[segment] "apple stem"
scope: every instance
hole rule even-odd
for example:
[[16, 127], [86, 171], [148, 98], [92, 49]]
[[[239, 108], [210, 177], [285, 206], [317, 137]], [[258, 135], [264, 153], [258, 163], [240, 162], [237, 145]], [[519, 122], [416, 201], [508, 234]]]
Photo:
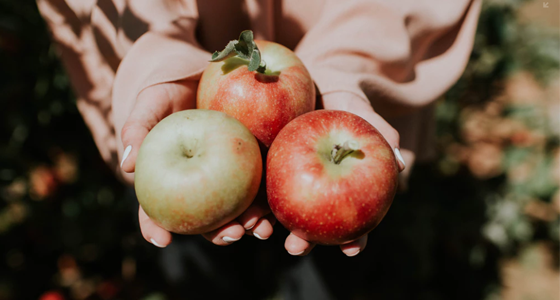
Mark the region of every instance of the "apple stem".
[[331, 150], [331, 155], [332, 161], [336, 164], [340, 164], [343, 159], [355, 151], [359, 150], [359, 143], [353, 140], [350, 140], [345, 142], [342, 146], [338, 145], [334, 145], [332, 152]]

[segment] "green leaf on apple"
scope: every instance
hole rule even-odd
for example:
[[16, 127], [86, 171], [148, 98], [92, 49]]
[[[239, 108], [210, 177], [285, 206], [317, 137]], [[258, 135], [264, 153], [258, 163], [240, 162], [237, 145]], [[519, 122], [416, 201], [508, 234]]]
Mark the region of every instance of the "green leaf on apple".
[[263, 74], [266, 70], [266, 63], [261, 58], [260, 51], [254, 41], [254, 36], [252, 30], [245, 30], [240, 35], [239, 39], [230, 41], [223, 50], [214, 52], [210, 61], [211, 62], [217, 62], [222, 61], [234, 56], [248, 61], [248, 71], [256, 71]]
[[230, 41], [226, 46], [224, 50], [220, 52], [218, 51], [214, 52], [210, 61], [211, 62], [215, 62], [222, 61], [230, 57], [234, 56], [235, 52], [234, 51], [237, 41]]
[[253, 71], [257, 70], [260, 65], [261, 60], [260, 53], [259, 51], [255, 49], [252, 54], [250, 60], [248, 67], [249, 71]]
[[253, 32], [249, 30], [246, 30], [241, 33], [238, 41], [235, 47], [238, 57], [249, 60], [252, 58], [254, 50], [256, 46], [254, 42]]

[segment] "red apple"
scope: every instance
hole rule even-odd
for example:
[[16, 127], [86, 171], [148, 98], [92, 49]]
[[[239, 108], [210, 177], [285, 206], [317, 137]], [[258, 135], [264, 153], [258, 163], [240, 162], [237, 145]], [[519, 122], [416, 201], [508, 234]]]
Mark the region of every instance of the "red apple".
[[326, 245], [339, 245], [358, 239], [376, 227], [387, 213], [397, 189], [398, 166], [393, 151], [382, 135], [373, 126], [363, 119], [349, 112], [318, 110], [299, 116], [282, 129], [270, 148], [268, 153], [266, 171], [267, 194], [270, 208], [280, 223], [294, 234], [308, 241]]
[[61, 293], [57, 291], [48, 291], [44, 293], [39, 297], [39, 300], [64, 300], [65, 298], [62, 293]]
[[200, 81], [197, 96], [197, 108], [216, 110], [224, 112], [240, 120], [255, 136], [264, 146], [269, 147], [280, 130], [293, 119], [302, 114], [313, 110], [315, 106], [315, 89], [314, 84], [306, 68], [296, 55], [289, 49], [279, 44], [265, 41], [253, 41], [252, 32], [244, 31], [238, 41], [232, 41], [224, 51], [215, 53], [213, 57], [216, 62], [210, 63], [204, 72]]

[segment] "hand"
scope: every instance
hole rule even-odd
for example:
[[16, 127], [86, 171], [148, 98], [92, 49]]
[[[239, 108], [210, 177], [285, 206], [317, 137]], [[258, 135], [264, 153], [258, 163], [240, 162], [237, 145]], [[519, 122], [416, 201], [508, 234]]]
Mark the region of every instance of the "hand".
[[[197, 81], [184, 80], [150, 86], [141, 91], [137, 97], [132, 110], [122, 128], [121, 137], [123, 147], [121, 169], [128, 174], [134, 172], [136, 159], [140, 145], [151, 129], [160, 121], [167, 116], [178, 111], [196, 108], [196, 99]], [[217, 245], [228, 245], [240, 239], [245, 233], [251, 234], [260, 239], [267, 239], [272, 233], [272, 227], [275, 221], [265, 200], [261, 201], [255, 200], [251, 206], [240, 216], [235, 220], [213, 231], [202, 235], [208, 240]], [[160, 227], [152, 221], [140, 206], [139, 211], [139, 221], [142, 234], [147, 241], [159, 247], [165, 247], [171, 243], [172, 239], [171, 233]]]
[[[323, 105], [325, 109], [347, 111], [355, 114], [363, 118], [375, 127], [385, 138], [395, 153], [400, 173], [405, 169], [405, 164], [399, 149], [399, 135], [397, 131], [375, 112], [369, 103], [355, 95], [350, 93], [341, 92], [330, 94], [323, 96]], [[291, 233], [287, 238], [285, 242], [285, 248], [290, 254], [298, 256], [304, 256], [310, 253], [315, 244], [307, 241]], [[354, 241], [340, 246], [343, 253], [348, 256], [355, 256], [364, 250], [366, 246], [368, 236], [367, 234], [362, 237]]]

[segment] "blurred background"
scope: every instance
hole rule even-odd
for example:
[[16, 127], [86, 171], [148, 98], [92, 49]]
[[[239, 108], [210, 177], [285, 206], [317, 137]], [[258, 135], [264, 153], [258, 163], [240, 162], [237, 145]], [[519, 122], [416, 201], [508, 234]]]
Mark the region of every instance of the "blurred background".
[[[558, 1], [489, 0], [484, 5], [470, 62], [459, 82], [438, 102], [438, 159], [432, 163], [414, 167], [407, 193], [399, 196], [385, 220], [372, 234], [364, 256], [369, 255], [372, 273], [370, 277], [377, 299], [560, 299], [559, 251], [560, 207], [560, 100], [559, 53], [560, 19]], [[92, 139], [77, 110], [71, 88], [33, 0], [0, 0], [0, 299], [184, 299], [161, 270], [156, 248], [145, 242], [140, 235], [132, 193], [117, 182], [101, 160]], [[260, 293], [263, 299], [283, 299], [273, 280]], [[317, 247], [311, 260], [341, 254], [330, 247]], [[297, 259], [278, 251], [279, 261], [297, 265]], [[281, 242], [287, 233], [277, 226], [276, 240]]]

